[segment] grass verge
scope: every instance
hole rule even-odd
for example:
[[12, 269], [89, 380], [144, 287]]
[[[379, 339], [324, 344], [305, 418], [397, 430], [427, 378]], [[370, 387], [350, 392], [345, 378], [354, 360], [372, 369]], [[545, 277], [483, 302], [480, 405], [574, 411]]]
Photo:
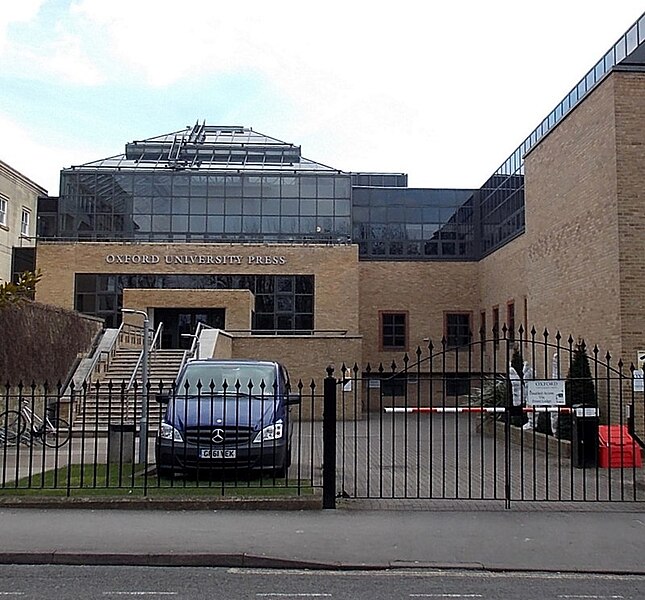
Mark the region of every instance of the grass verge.
[[159, 477], [152, 471], [136, 465], [101, 465], [77, 465], [50, 470], [6, 484], [0, 491], [0, 498], [15, 497], [72, 497], [113, 498], [136, 497], [180, 499], [196, 497], [202, 498], [215, 496], [237, 498], [288, 498], [314, 495], [314, 489], [310, 481], [251, 474], [240, 472], [221, 477], [221, 472], [202, 472], [192, 477], [173, 478]]

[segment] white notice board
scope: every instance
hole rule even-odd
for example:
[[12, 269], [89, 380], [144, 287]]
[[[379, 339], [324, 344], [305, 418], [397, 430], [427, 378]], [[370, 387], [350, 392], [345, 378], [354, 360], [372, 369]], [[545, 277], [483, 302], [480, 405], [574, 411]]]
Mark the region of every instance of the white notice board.
[[527, 380], [527, 405], [553, 406], [558, 406], [565, 405], [565, 380]]

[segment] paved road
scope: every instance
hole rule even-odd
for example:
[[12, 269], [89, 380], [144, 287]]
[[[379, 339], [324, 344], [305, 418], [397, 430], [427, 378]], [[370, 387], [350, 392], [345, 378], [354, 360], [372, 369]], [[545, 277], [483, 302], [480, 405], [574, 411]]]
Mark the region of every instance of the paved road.
[[418, 570], [372, 571], [326, 571], [201, 568], [163, 569], [146, 567], [54, 566], [0, 566], [0, 596], [11, 596], [26, 600], [52, 599], [63, 600], [136, 597], [201, 600], [216, 598], [235, 600], [271, 598], [326, 598], [344, 600], [382, 600], [420, 598], [440, 598], [490, 600], [559, 600], [565, 599], [640, 600], [645, 596], [645, 577], [626, 575], [582, 575], [531, 573], [499, 573], [464, 571]]
[[95, 564], [239, 566], [273, 566], [347, 568], [438, 567], [517, 570], [629, 573], [645, 574], [645, 512], [539, 512], [493, 511], [469, 512], [450, 510], [436, 511], [374, 511], [370, 510], [304, 511], [170, 511], [156, 510], [2, 509], [0, 513], [0, 562]]

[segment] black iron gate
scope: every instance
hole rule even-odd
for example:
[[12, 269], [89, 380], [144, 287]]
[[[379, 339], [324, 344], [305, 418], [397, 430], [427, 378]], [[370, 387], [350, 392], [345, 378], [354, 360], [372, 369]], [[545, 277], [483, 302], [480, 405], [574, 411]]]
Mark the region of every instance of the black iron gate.
[[642, 467], [641, 449], [645, 422], [641, 372], [578, 340], [531, 331], [527, 337], [521, 326], [515, 337], [504, 328], [499, 338], [485, 339], [483, 334], [466, 346], [449, 347], [444, 339], [437, 348], [431, 342], [425, 352], [419, 348], [412, 358], [406, 354], [400, 363], [361, 370], [356, 366], [329, 373], [325, 388], [325, 453], [324, 458], [325, 506], [332, 507], [336, 496], [370, 499], [441, 499], [514, 501], [645, 501], [645, 478]]

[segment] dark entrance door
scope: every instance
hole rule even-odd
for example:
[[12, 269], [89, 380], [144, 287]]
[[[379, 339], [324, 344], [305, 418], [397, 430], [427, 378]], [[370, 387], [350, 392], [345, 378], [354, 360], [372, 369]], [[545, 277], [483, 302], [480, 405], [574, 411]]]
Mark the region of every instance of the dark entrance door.
[[182, 308], [155, 308], [155, 323], [163, 322], [162, 348], [180, 348], [189, 349], [193, 340], [189, 337], [182, 337], [182, 334], [190, 334], [194, 333], [198, 323], [202, 323], [211, 327], [223, 329], [225, 324], [225, 308], [202, 309]]

